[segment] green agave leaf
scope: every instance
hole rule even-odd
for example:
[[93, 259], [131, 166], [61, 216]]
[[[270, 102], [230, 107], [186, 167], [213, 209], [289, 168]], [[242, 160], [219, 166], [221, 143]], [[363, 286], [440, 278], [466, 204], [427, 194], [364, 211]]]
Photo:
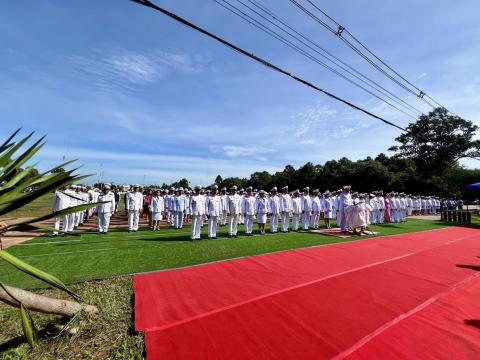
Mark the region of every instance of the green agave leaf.
[[9, 187], [17, 185], [17, 187], [22, 180], [22, 179], [29, 175], [34, 168], [35, 164], [21, 171], [10, 180], [3, 185], [1, 186], [4, 187]]
[[12, 194], [6, 194], [0, 197], [0, 215], [2, 215], [21, 207], [27, 204], [42, 195], [50, 192], [61, 187], [79, 180], [91, 175], [82, 176], [66, 177], [62, 175], [57, 178], [53, 179], [45, 184], [43, 184], [38, 188], [30, 192], [22, 194], [21, 195], [15, 192]]
[[34, 132], [31, 132], [31, 133], [17, 143], [15, 144], [7, 151], [0, 156], [0, 167], [6, 168], [5, 167], [5, 165], [12, 161], [11, 158], [14, 153], [19, 149], [33, 136]]
[[12, 161], [5, 166], [4, 173], [0, 177], [0, 182], [4, 181], [5, 178], [35, 155], [45, 144], [44, 140], [45, 136], [44, 136], [38, 140], [29, 148], [22, 154], [13, 161]]
[[21, 128], [21, 127], [17, 129], [4, 143], [0, 145], [0, 153], [11, 147], [15, 143], [10, 143], [11, 140], [20, 132]]
[[47, 283], [52, 286], [64, 291], [74, 298], [74, 299], [78, 299], [78, 297], [75, 293], [68, 289], [64, 283], [54, 276], [43, 271], [28, 264], [12, 255], [4, 250], [0, 250], [0, 258], [4, 260], [18, 269], [38, 279]]
[[15, 297], [10, 290], [10, 287], [0, 282], [0, 286], [13, 300], [17, 302], [19, 306], [23, 332], [27, 340], [32, 348], [35, 347], [38, 341], [38, 332], [36, 328], [32, 318], [28, 310], [19, 299]]
[[25, 306], [21, 303], [20, 304], [20, 312], [22, 324], [22, 328], [25, 336], [28, 342], [33, 349], [37, 344], [38, 342], [38, 333], [32, 318], [29, 312]]

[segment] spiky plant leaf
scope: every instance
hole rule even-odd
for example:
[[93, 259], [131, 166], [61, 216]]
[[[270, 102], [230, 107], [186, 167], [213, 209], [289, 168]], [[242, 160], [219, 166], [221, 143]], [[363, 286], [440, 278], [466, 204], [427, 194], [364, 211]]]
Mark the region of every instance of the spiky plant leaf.
[[74, 299], [78, 299], [78, 296], [74, 292], [67, 288], [65, 284], [56, 277], [28, 264], [21, 260], [4, 250], [0, 250], [0, 258], [7, 262], [21, 271], [26, 273], [38, 279], [47, 283], [52, 286], [64, 291], [74, 298]]
[[15, 297], [8, 286], [0, 282], [0, 286], [7, 294], [12, 299], [17, 302], [17, 306], [19, 306], [21, 322], [22, 324], [22, 329], [27, 340], [31, 347], [33, 348], [37, 345], [38, 341], [38, 332], [35, 326], [33, 319], [30, 314], [27, 308], [23, 304], [22, 302]]

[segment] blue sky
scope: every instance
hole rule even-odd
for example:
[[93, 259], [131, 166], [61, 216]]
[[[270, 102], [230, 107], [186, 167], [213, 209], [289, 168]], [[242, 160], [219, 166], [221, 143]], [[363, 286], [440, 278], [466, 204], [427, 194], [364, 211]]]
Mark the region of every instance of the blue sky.
[[[41, 167], [46, 168], [66, 158], [78, 158], [85, 173], [96, 173], [91, 181], [101, 178], [117, 182], [162, 183], [186, 177], [193, 183], [211, 184], [216, 175], [248, 177], [254, 171], [278, 171], [288, 164], [298, 167], [308, 161], [319, 163], [344, 156], [359, 159], [386, 151], [399, 131], [357, 112], [250, 60], [160, 14], [126, 0], [48, 0], [36, 1], [0, 2], [0, 112], [2, 119], [0, 134], [4, 137], [19, 126], [48, 136], [48, 143], [40, 155]], [[479, 0], [451, 1], [425, 1], [361, 0], [345, 2], [316, 0], [323, 8], [396, 69], [455, 113], [480, 125], [480, 28], [478, 22]], [[159, 4], [220, 36], [400, 125], [406, 125], [411, 119], [375, 99], [239, 19], [210, 0], [164, 1]], [[429, 109], [380, 75], [331, 34], [300, 12], [288, 0], [258, 0], [330, 51], [424, 111]], [[478, 167], [477, 162], [465, 161], [465, 166]]]

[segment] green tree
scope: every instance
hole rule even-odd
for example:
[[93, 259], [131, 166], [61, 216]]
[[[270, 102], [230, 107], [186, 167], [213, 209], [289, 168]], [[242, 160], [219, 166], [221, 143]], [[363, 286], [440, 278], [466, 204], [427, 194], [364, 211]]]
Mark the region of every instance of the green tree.
[[394, 139], [401, 144], [393, 146], [388, 150], [396, 152], [400, 157], [412, 159], [415, 163], [418, 171], [423, 174], [436, 175], [442, 175], [447, 169], [456, 164], [459, 159], [466, 158], [480, 159], [480, 140], [473, 139], [479, 126], [474, 125], [471, 121], [465, 120], [457, 116], [449, 114], [445, 108], [437, 108], [428, 114], [420, 116], [416, 122], [408, 125], [407, 132]]
[[221, 186], [220, 185], [223, 181], [222, 177], [220, 175], [216, 175], [218, 176], [216, 177], [214, 182], [217, 186]]

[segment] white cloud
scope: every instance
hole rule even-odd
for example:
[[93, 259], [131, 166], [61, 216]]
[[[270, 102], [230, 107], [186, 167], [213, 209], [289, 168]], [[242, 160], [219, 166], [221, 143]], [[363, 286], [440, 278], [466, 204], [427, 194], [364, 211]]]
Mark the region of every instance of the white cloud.
[[74, 55], [68, 56], [68, 60], [73, 64], [73, 75], [92, 82], [99, 90], [106, 91], [111, 91], [119, 88], [132, 91], [139, 86], [143, 86], [155, 83], [171, 71], [179, 72], [184, 74], [197, 73], [204, 71], [208, 68], [211, 62], [211, 57], [207, 54], [194, 54], [194, 55], [161, 51], [141, 52], [136, 52], [119, 48], [115, 48], [104, 51], [97, 50], [86, 56]]
[[226, 145], [222, 146], [215, 146], [209, 147], [213, 153], [222, 154], [230, 158], [247, 157], [253, 158], [259, 160], [266, 160], [265, 154], [273, 152], [273, 149], [265, 147], [254, 145], [246, 145], [242, 146], [236, 145]]

